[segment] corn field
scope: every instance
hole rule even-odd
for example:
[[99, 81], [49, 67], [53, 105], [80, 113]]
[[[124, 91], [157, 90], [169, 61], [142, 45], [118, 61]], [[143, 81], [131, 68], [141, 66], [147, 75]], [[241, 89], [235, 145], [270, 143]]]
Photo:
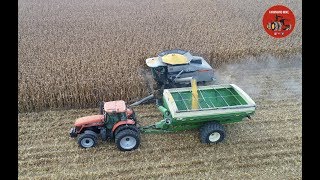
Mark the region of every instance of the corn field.
[[199, 1], [189, 0], [166, 0], [162, 1], [150, 0], [46, 0], [19, 0], [18, 5], [18, 106], [19, 112], [26, 112], [53, 109], [81, 108], [96, 107], [99, 100], [107, 101], [121, 99], [129, 101], [148, 95], [146, 84], [141, 71], [146, 69], [145, 58], [152, 57], [165, 50], [178, 48], [187, 50], [196, 55], [203, 56], [215, 69], [226, 63], [233, 63], [250, 56], [254, 56], [267, 53], [277, 56], [284, 56], [294, 53], [301, 53], [302, 35], [302, 1], [280, 1], [295, 13], [296, 21], [296, 26], [292, 34], [283, 39], [274, 39], [265, 32], [262, 26], [262, 16], [269, 7], [280, 2], [275, 0], [266, 1], [234, 0], [230, 1], [210, 0]]

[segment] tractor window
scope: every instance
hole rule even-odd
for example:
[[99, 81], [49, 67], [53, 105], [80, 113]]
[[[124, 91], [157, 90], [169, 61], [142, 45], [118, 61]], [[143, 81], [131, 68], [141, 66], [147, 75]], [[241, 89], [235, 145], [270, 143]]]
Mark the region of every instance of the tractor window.
[[126, 120], [127, 119], [126, 114], [125, 112], [117, 114], [119, 115], [119, 119], [122, 120]]
[[104, 121], [107, 122], [109, 118], [109, 114], [105, 112], [104, 115]]
[[107, 113], [107, 122], [112, 123], [112, 122], [116, 122], [120, 120], [120, 118], [119, 114], [115, 113]]

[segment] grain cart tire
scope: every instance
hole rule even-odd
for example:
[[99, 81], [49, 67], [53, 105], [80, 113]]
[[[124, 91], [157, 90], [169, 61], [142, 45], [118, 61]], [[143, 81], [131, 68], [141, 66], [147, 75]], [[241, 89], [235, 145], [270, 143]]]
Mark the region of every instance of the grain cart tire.
[[115, 142], [117, 146], [118, 149], [122, 151], [130, 151], [136, 149], [140, 144], [140, 137], [139, 132], [134, 131], [130, 129], [125, 129], [123, 130], [118, 132], [115, 136]]
[[94, 131], [88, 130], [85, 131], [85, 132], [80, 135], [78, 139], [78, 143], [81, 148], [89, 148], [93, 147], [97, 144], [97, 140], [98, 136], [97, 135]]
[[224, 128], [221, 124], [214, 122], [210, 122], [205, 124], [200, 128], [200, 135], [201, 143], [206, 143], [208, 144], [213, 143], [217, 143], [222, 141], [225, 137], [225, 132]]

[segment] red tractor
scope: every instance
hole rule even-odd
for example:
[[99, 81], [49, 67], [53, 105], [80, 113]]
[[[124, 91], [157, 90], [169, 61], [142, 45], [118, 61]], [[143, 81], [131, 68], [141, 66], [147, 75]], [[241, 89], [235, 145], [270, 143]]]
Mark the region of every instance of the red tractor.
[[98, 136], [104, 141], [108, 139], [114, 140], [119, 150], [124, 151], [128, 151], [136, 149], [140, 144], [140, 133], [136, 120], [135, 113], [132, 108], [127, 107], [124, 101], [119, 100], [117, 101], [103, 102], [101, 107], [101, 111], [100, 115], [95, 115], [83, 117], [80, 118], [75, 121], [74, 126], [70, 130], [70, 136], [74, 138], [78, 137], [78, 142], [79, 146], [83, 148], [88, 148], [93, 147], [97, 144]]

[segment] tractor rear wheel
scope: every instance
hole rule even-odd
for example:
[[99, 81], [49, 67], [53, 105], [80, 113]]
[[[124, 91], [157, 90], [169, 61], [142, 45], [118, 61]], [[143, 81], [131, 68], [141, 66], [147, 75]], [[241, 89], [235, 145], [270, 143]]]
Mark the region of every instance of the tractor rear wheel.
[[140, 137], [139, 132], [134, 131], [130, 129], [125, 129], [123, 130], [118, 132], [115, 136], [115, 142], [119, 150], [124, 151], [130, 151], [136, 149], [140, 144]]
[[139, 137], [140, 136], [139, 129], [136, 125], [126, 124], [128, 125], [122, 125], [116, 128], [114, 132], [114, 135], [118, 134], [119, 132], [123, 130], [128, 129], [132, 130], [138, 133]]
[[80, 147], [85, 148], [89, 148], [93, 147], [97, 144], [97, 140], [98, 136], [97, 135], [94, 131], [88, 130], [87, 130], [79, 136], [78, 143]]
[[225, 137], [225, 132], [224, 128], [221, 124], [214, 122], [210, 122], [205, 124], [200, 128], [200, 138], [202, 143], [206, 143], [208, 144], [213, 143], [217, 143], [222, 141]]

